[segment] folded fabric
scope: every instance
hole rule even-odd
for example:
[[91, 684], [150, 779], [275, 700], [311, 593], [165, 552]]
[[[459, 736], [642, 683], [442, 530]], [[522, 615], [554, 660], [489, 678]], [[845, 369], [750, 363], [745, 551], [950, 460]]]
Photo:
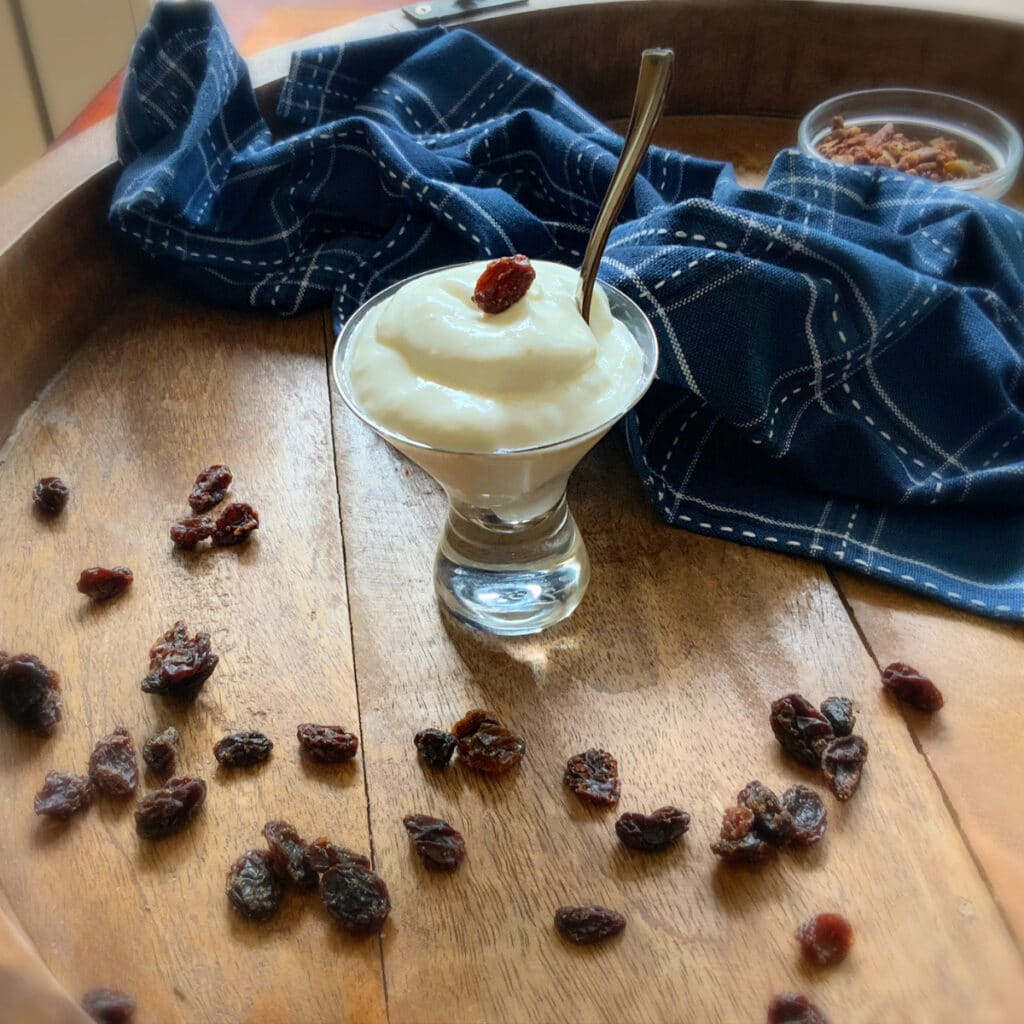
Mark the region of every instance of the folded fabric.
[[[777, 157], [762, 191], [739, 188], [729, 166], [652, 148], [606, 252], [601, 276], [636, 299], [657, 329], [662, 354], [656, 384], [625, 426], [639, 478], [665, 521], [688, 530], [840, 564], [982, 614], [1024, 619], [1024, 217], [1005, 207], [890, 171], [838, 166], [786, 151]], [[556, 88], [467, 31], [421, 31], [296, 54], [277, 107], [283, 130], [272, 133], [258, 108], [246, 70], [211, 5], [158, 4], [132, 56], [116, 124], [123, 167], [109, 221], [125, 238], [211, 301], [292, 313], [331, 301], [338, 325], [365, 299], [402, 277], [440, 265], [518, 252], [577, 265], [622, 141]]]

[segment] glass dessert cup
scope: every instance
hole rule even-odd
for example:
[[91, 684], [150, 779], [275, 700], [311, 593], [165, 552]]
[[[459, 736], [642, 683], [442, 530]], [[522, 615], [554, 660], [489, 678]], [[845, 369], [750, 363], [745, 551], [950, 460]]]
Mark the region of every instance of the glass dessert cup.
[[378, 294], [358, 309], [341, 330], [333, 355], [333, 375], [342, 398], [353, 413], [402, 454], [420, 466], [444, 489], [448, 499], [448, 515], [435, 558], [434, 585], [440, 606], [457, 621], [487, 633], [508, 636], [536, 633], [566, 619], [580, 603], [590, 579], [589, 557], [565, 497], [569, 475], [581, 459], [645, 393], [654, 377], [658, 353], [655, 333], [643, 312], [630, 298], [611, 286], [603, 285], [613, 317], [626, 325], [643, 355], [643, 370], [634, 390], [613, 418], [579, 435], [553, 443], [489, 452], [443, 450], [385, 429], [368, 415], [353, 393], [348, 371], [351, 343], [366, 316], [408, 282], [403, 280]]

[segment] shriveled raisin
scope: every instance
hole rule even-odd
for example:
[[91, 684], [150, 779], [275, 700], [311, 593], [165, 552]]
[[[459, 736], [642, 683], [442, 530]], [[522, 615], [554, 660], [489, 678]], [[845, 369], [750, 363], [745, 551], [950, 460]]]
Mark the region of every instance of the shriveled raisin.
[[719, 839], [711, 845], [711, 850], [726, 863], [760, 864], [773, 858], [777, 851], [777, 847], [762, 837], [754, 827], [756, 818], [753, 811], [743, 806], [732, 806], [725, 809]]
[[564, 938], [576, 944], [594, 944], [608, 939], [622, 932], [626, 926], [626, 919], [620, 912], [598, 905], [559, 907], [555, 913], [555, 927]]
[[60, 678], [56, 672], [47, 668], [37, 657], [26, 654], [0, 657], [0, 704], [9, 718], [17, 725], [46, 735], [50, 734], [62, 717], [63, 703], [60, 691]]
[[679, 808], [669, 805], [657, 809], [649, 815], [632, 812], [623, 813], [616, 822], [615, 829], [617, 836], [624, 845], [632, 849], [647, 852], [660, 852], [675, 844], [688, 830], [690, 823], [690, 815]]
[[177, 756], [176, 748], [180, 741], [180, 736], [177, 729], [172, 725], [162, 731], [151, 735], [146, 740], [143, 747], [143, 759], [152, 772], [158, 775], [170, 775], [175, 771]]
[[230, 469], [223, 465], [212, 465], [198, 474], [192, 491], [188, 499], [188, 503], [195, 513], [201, 513], [206, 512], [224, 499], [226, 491], [232, 481], [232, 475]]
[[138, 783], [138, 768], [136, 750], [127, 729], [121, 724], [110, 734], [101, 737], [95, 745], [89, 760], [89, 775], [97, 790], [106, 795], [119, 798], [130, 797], [136, 790]]
[[827, 825], [827, 812], [824, 802], [815, 791], [804, 785], [796, 785], [783, 792], [781, 799], [782, 806], [789, 812], [793, 822], [792, 842], [800, 846], [812, 846], [823, 838]]
[[150, 651], [150, 671], [142, 683], [142, 691], [189, 701], [195, 698], [218, 664], [219, 657], [211, 651], [209, 634], [201, 631], [189, 638], [185, 623], [179, 620]]
[[349, 932], [359, 934], [377, 932], [382, 928], [391, 908], [389, 893], [383, 880], [371, 869], [351, 860], [347, 860], [325, 870], [320, 880], [320, 895], [326, 910], [334, 918]]
[[321, 874], [329, 868], [343, 863], [350, 862], [369, 869], [371, 865], [370, 859], [345, 847], [334, 844], [325, 837], [319, 837], [308, 845], [308, 851], [309, 861], [317, 872]]
[[524, 297], [534, 280], [536, 274], [528, 257], [518, 254], [490, 261], [477, 280], [472, 300], [484, 313], [497, 314], [504, 312]]
[[215, 522], [211, 517], [204, 515], [187, 517], [175, 521], [170, 528], [170, 538], [176, 547], [183, 549], [193, 549], [201, 542], [213, 536], [215, 529]]
[[615, 805], [619, 800], [621, 789], [617, 762], [613, 755], [606, 751], [593, 748], [569, 758], [564, 774], [564, 782], [580, 800], [597, 806], [608, 807]]
[[446, 767], [450, 762], [456, 748], [457, 740], [454, 734], [436, 729], [426, 729], [417, 733], [414, 738], [414, 744], [424, 762], [432, 768], [440, 769]]
[[834, 696], [825, 699], [820, 706], [820, 710], [832, 727], [834, 735], [838, 737], [847, 736], [851, 734], [855, 726], [856, 718], [853, 701], [848, 698], [839, 696]]
[[834, 736], [832, 727], [827, 718], [799, 693], [793, 693], [775, 700], [771, 706], [770, 723], [775, 737], [789, 755], [806, 764], [816, 767], [820, 765], [822, 752], [825, 746]]
[[862, 737], [855, 735], [837, 738], [827, 745], [822, 755], [821, 766], [828, 785], [833, 794], [841, 801], [849, 800], [854, 794], [859, 786], [864, 765], [868, 752], [868, 745]]
[[262, 831], [270, 849], [277, 871], [284, 877], [299, 887], [305, 889], [317, 888], [318, 881], [318, 873], [308, 845], [300, 836], [296, 829], [287, 822], [276, 820], [265, 823]]
[[748, 808], [755, 814], [754, 828], [764, 838], [777, 845], [783, 845], [789, 842], [793, 836], [794, 826], [791, 815], [783, 806], [774, 792], [756, 779], [747, 784], [737, 797], [737, 804]]
[[36, 814], [65, 819], [89, 807], [93, 800], [94, 792], [92, 784], [89, 778], [68, 773], [51, 771], [46, 774], [43, 787], [34, 797], [34, 810]]
[[944, 698], [941, 692], [930, 679], [909, 665], [896, 662], [886, 667], [882, 674], [882, 684], [885, 689], [898, 699], [926, 712], [936, 712], [944, 706]]
[[225, 507], [216, 520], [213, 536], [213, 544], [219, 546], [229, 546], [238, 544], [247, 540], [252, 532], [259, 528], [259, 515], [251, 505], [244, 503], [234, 503]]
[[260, 731], [243, 731], [227, 735], [215, 744], [214, 755], [219, 764], [226, 767], [234, 767], [254, 765], [268, 760], [273, 749], [273, 742]]
[[491, 712], [476, 709], [469, 712], [453, 727], [452, 732], [457, 738], [457, 747], [460, 759], [470, 768], [487, 774], [503, 774], [518, 766], [525, 753], [525, 741], [503, 726]]
[[162, 788], [151, 792], [141, 799], [135, 812], [136, 831], [142, 838], [157, 839], [171, 835], [185, 828], [196, 816], [205, 801], [207, 788], [203, 780], [190, 777], [171, 778]]
[[829, 1024], [829, 1020], [822, 1011], [801, 994], [791, 993], [775, 997], [769, 1007], [767, 1018], [767, 1024]]
[[297, 736], [302, 753], [314, 761], [336, 763], [352, 759], [357, 754], [359, 742], [357, 737], [340, 726], [303, 723], [297, 727]]
[[133, 581], [133, 573], [128, 567], [116, 566], [111, 569], [96, 566], [83, 569], [76, 586], [79, 592], [94, 600], [106, 600], [119, 595], [129, 588]]
[[797, 930], [795, 936], [805, 959], [817, 966], [832, 966], [841, 963], [847, 956], [853, 943], [854, 935], [850, 922], [843, 916], [833, 913], [821, 913], [803, 922]]
[[117, 989], [103, 987], [90, 990], [84, 996], [81, 1003], [82, 1008], [91, 1019], [99, 1024], [131, 1024], [136, 1007], [136, 1000], [128, 994]]
[[465, 842], [463, 836], [452, 826], [442, 819], [424, 815], [410, 814], [403, 819], [403, 823], [412, 841], [414, 848], [427, 867], [437, 870], [451, 872], [457, 869], [465, 858]]
[[57, 515], [65, 508], [69, 495], [69, 489], [62, 479], [58, 477], [45, 477], [38, 480], [34, 487], [33, 494], [33, 502], [39, 510], [49, 515]]
[[242, 854], [231, 866], [227, 874], [225, 891], [232, 907], [245, 918], [256, 921], [264, 921], [273, 916], [280, 907], [283, 895], [283, 887], [276, 871], [272, 854], [263, 850], [249, 850]]

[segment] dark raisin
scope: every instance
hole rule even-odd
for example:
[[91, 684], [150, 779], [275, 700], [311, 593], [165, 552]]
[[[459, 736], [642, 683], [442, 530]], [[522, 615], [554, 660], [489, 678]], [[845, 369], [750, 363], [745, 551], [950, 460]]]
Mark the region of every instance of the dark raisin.
[[613, 755], [601, 749], [590, 749], [570, 758], [564, 771], [564, 782], [578, 798], [585, 802], [602, 807], [614, 806], [619, 800], [621, 789], [617, 762]]
[[726, 863], [760, 864], [769, 860], [776, 855], [777, 847], [762, 837], [755, 828], [755, 813], [748, 808], [743, 806], [733, 806], [725, 809], [719, 840], [711, 845], [711, 850]]
[[227, 875], [225, 890], [231, 905], [245, 918], [256, 921], [267, 920], [277, 912], [282, 902], [283, 888], [275, 868], [273, 856], [268, 850], [248, 850], [231, 865]]
[[893, 663], [886, 667], [882, 674], [882, 686], [898, 699], [926, 712], [936, 712], [944, 706], [944, 698], [941, 692], [930, 679], [905, 663]]
[[827, 825], [827, 811], [823, 801], [815, 791], [804, 785], [796, 785], [783, 792], [781, 799], [782, 806], [789, 812], [793, 823], [792, 842], [800, 846], [812, 846], [823, 838]]
[[458, 742], [454, 734], [437, 729], [427, 729], [415, 734], [414, 743], [423, 761], [431, 767], [438, 769], [446, 767], [450, 762]]
[[218, 546], [227, 546], [239, 544], [247, 540], [251, 533], [259, 527], [259, 515], [250, 505], [243, 503], [234, 503], [225, 507], [216, 521], [213, 536], [213, 543]]
[[106, 795], [119, 798], [130, 797], [136, 790], [138, 783], [138, 768], [136, 750], [125, 726], [118, 726], [112, 733], [101, 737], [95, 745], [89, 760], [89, 775], [97, 790]]
[[592, 905], [588, 906], [560, 906], [555, 913], [555, 927], [565, 939], [576, 944], [591, 944], [601, 942], [622, 932], [626, 926], [626, 919], [621, 913], [602, 906]]
[[349, 849], [332, 843], [325, 837], [319, 837], [308, 845], [309, 861], [317, 872], [321, 874], [329, 868], [343, 863], [350, 862], [368, 869], [372, 866], [368, 858]]
[[190, 638], [185, 623], [179, 620], [150, 651], [150, 671], [141, 684], [144, 692], [179, 698], [188, 701], [193, 700], [218, 664], [219, 657], [211, 652], [209, 634], [200, 631]]
[[747, 784], [737, 797], [737, 804], [749, 809], [755, 814], [754, 828], [764, 838], [777, 845], [783, 845], [789, 842], [793, 835], [794, 825], [790, 813], [783, 807], [774, 791], [765, 786], [758, 779]]
[[268, 760], [273, 749], [273, 742], [260, 731], [244, 731], [227, 735], [217, 742], [214, 748], [214, 755], [219, 764], [228, 767], [248, 766], [257, 764]]
[[82, 570], [77, 585], [78, 591], [94, 600], [105, 600], [119, 595], [129, 588], [133, 581], [133, 574], [131, 570], [122, 566], [116, 566], [111, 569], [100, 567], [92, 567]]
[[674, 806], [664, 806], [647, 815], [631, 812], [622, 814], [616, 822], [615, 830], [621, 842], [629, 848], [646, 852], [659, 852], [675, 844], [688, 830], [691, 818], [688, 813]]
[[65, 819], [80, 811], [87, 809], [92, 802], [94, 794], [93, 786], [89, 778], [68, 773], [50, 771], [45, 776], [43, 788], [34, 796], [34, 810], [36, 814]]
[[174, 522], [170, 529], [170, 538], [176, 547], [184, 549], [193, 549], [201, 542], [213, 536], [215, 529], [215, 522], [210, 516], [200, 515], [201, 516], [186, 517]]
[[501, 723], [492, 712], [481, 709], [473, 709], [466, 713], [452, 728], [452, 734], [458, 739], [466, 738], [472, 735], [485, 725], [501, 727]]
[[63, 705], [60, 689], [60, 679], [57, 673], [49, 669], [36, 657], [28, 654], [0, 657], [0, 704], [10, 719], [20, 726], [45, 734], [50, 734], [62, 717]]
[[65, 508], [69, 495], [69, 489], [60, 477], [45, 477], [38, 480], [34, 487], [33, 494], [33, 501], [36, 507], [50, 515], [57, 515]]
[[851, 924], [845, 917], [834, 913], [823, 913], [810, 918], [799, 927], [795, 936], [805, 959], [818, 966], [832, 966], [841, 963], [847, 956], [852, 945], [854, 936]]
[[502, 313], [523, 298], [533, 282], [536, 275], [528, 257], [519, 254], [499, 258], [488, 263], [476, 282], [473, 297], [474, 303], [484, 312], [490, 314]]
[[859, 786], [864, 765], [868, 752], [868, 745], [863, 738], [857, 735], [835, 739], [825, 747], [822, 757], [821, 766], [828, 785], [833, 794], [841, 801], [849, 800], [854, 794]]
[[359, 742], [357, 737], [340, 726], [303, 723], [298, 726], [297, 735], [302, 753], [314, 761], [333, 763], [350, 760], [357, 754]]
[[82, 1008], [91, 1019], [102, 1024], [130, 1024], [136, 1008], [136, 1001], [132, 996], [120, 990], [109, 988], [95, 988], [86, 993], [81, 1002]]
[[775, 997], [769, 1007], [767, 1018], [767, 1024], [829, 1024], [828, 1019], [822, 1011], [812, 1003], [803, 994], [792, 993]]
[[146, 740], [143, 747], [143, 759], [152, 772], [158, 775], [170, 775], [175, 771], [177, 757], [176, 748], [180, 741], [178, 730], [172, 725], [162, 731], [151, 735]]
[[135, 812], [136, 832], [144, 838], [157, 839], [171, 835], [186, 827], [197, 814], [205, 801], [207, 789], [204, 780], [188, 777], [171, 778], [163, 788], [151, 792], [141, 799]]
[[465, 842], [463, 836], [447, 822], [441, 819], [423, 815], [409, 814], [403, 819], [403, 823], [412, 841], [416, 851], [427, 867], [448, 872], [455, 871], [465, 858]]
[[347, 931], [358, 934], [376, 932], [381, 929], [391, 909], [390, 899], [386, 884], [374, 871], [352, 860], [348, 860], [326, 869], [320, 880], [320, 893], [323, 904], [330, 915], [340, 922]]
[[265, 823], [262, 831], [270, 849], [276, 868], [281, 875], [302, 889], [312, 889], [318, 886], [318, 874], [313, 857], [308, 846], [300, 836], [293, 826], [283, 821], [276, 820]]
[[488, 723], [484, 724], [475, 732], [458, 740], [457, 747], [461, 761], [474, 770], [489, 774], [503, 774], [510, 771], [519, 765], [525, 753], [525, 741], [503, 726]]
[[199, 473], [195, 481], [194, 487], [188, 499], [188, 503], [195, 513], [201, 513], [206, 512], [224, 499], [226, 491], [232, 481], [232, 475], [230, 470], [227, 466], [219, 465], [213, 465]]
[[834, 735], [838, 737], [847, 736], [851, 734], [855, 726], [856, 718], [853, 701], [848, 698], [839, 696], [833, 696], [824, 700], [820, 706], [820, 710], [832, 727]]
[[774, 736], [789, 755], [806, 764], [816, 767], [820, 765], [822, 752], [825, 746], [833, 737], [833, 730], [828, 720], [800, 694], [794, 693], [775, 700], [771, 706], [770, 721]]

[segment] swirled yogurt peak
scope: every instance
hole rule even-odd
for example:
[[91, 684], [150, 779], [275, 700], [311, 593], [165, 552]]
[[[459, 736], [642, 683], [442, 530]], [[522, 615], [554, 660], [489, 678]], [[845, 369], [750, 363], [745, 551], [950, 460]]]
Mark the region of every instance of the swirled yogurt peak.
[[346, 362], [351, 393], [369, 418], [386, 429], [434, 447], [467, 452], [493, 452], [557, 442], [587, 432], [623, 413], [637, 396], [643, 374], [643, 355], [628, 328], [613, 317], [601, 286], [596, 287], [588, 326], [574, 304], [578, 271], [555, 263], [534, 261], [536, 277], [523, 298], [502, 313], [488, 314], [472, 301], [476, 282], [488, 264], [480, 262], [443, 270], [413, 279], [368, 313], [354, 335]]

